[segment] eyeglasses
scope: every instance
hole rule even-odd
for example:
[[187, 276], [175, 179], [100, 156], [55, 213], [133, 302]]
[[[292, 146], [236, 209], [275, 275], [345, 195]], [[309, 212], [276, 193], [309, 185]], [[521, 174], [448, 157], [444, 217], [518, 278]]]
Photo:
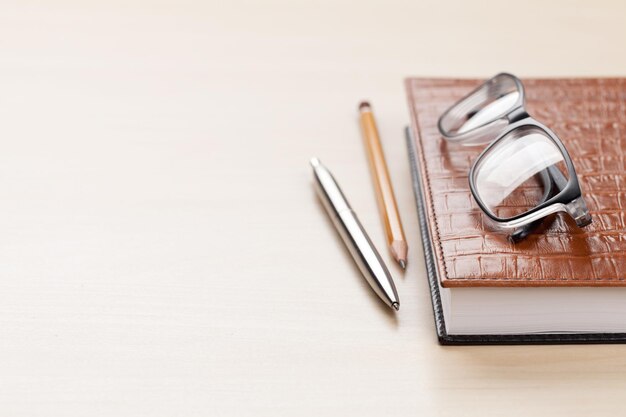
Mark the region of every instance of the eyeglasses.
[[575, 169], [570, 156], [560, 139], [548, 128], [531, 117], [526, 110], [524, 88], [521, 81], [511, 74], [500, 73], [487, 81], [447, 110], [439, 119], [438, 129], [447, 141], [467, 145], [490, 143], [473, 164], [469, 174], [470, 189], [479, 206], [497, 227], [509, 232], [511, 240], [518, 241], [524, 238], [548, 216], [558, 212], [566, 212], [574, 219], [578, 227], [583, 227], [591, 223], [592, 219], [584, 200]]

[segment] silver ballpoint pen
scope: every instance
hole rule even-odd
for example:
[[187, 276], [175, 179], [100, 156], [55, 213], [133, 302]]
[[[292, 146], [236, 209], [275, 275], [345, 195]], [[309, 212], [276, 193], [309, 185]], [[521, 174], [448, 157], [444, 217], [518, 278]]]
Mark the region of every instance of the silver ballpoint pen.
[[378, 252], [360, 223], [358, 219], [329, 170], [316, 158], [312, 158], [310, 162], [314, 173], [316, 190], [326, 210], [360, 270], [376, 294], [390, 307], [399, 310], [400, 304], [396, 289], [390, 273]]

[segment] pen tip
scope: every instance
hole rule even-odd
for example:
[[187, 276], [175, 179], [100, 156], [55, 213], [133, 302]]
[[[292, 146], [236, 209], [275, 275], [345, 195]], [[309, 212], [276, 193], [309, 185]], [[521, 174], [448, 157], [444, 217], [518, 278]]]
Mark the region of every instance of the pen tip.
[[399, 311], [400, 306], [399, 302], [394, 302], [393, 304], [392, 302], [392, 307], [397, 311]]
[[371, 108], [370, 103], [366, 101], [362, 101], [359, 105], [359, 110], [362, 111], [370, 110]]
[[402, 269], [406, 269], [406, 266], [407, 264], [405, 260], [399, 260], [399, 265], [400, 265]]
[[310, 165], [314, 168], [320, 165], [320, 160], [316, 157], [314, 157], [310, 159]]

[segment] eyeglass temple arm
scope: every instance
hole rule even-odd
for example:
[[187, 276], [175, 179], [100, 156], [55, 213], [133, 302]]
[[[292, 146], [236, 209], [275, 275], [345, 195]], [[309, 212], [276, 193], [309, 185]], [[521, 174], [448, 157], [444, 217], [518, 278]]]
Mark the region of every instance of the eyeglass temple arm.
[[[566, 178], [559, 169], [552, 165], [539, 173], [544, 184], [545, 190], [541, 200], [542, 203], [552, 197], [565, 188], [568, 182]], [[516, 243], [527, 237], [530, 233], [541, 225], [547, 218], [542, 218], [517, 229], [508, 237], [512, 242]]]

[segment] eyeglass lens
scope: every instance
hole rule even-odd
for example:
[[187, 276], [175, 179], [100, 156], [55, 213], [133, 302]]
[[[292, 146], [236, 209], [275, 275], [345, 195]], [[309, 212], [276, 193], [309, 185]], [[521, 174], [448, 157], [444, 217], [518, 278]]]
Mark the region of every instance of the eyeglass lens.
[[568, 180], [568, 172], [564, 156], [558, 147], [542, 129], [532, 126], [513, 130], [493, 146], [477, 163], [474, 173], [475, 189], [479, 198], [490, 213], [499, 218], [505, 219], [526, 213], [538, 205], [557, 194]]
[[519, 96], [519, 91], [513, 91], [497, 97], [468, 118], [463, 125], [459, 128], [458, 133], [465, 133], [490, 122], [509, 112], [517, 101]]

